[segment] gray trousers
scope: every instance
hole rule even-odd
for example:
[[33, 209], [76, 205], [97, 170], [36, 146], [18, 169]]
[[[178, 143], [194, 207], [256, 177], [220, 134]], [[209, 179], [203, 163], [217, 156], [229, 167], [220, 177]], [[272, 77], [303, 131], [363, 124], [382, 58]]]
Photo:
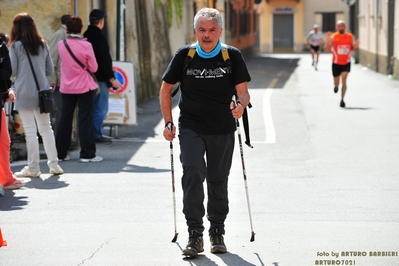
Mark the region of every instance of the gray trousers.
[[210, 226], [209, 231], [218, 228], [220, 232], [224, 233], [224, 222], [229, 211], [228, 200], [228, 178], [232, 162], [232, 158], [234, 149], [234, 132], [226, 135], [202, 135], [186, 128], [179, 128], [179, 135], [180, 147], [181, 151], [180, 158], [183, 168], [182, 186], [183, 192], [183, 212], [185, 216], [188, 230], [195, 230], [201, 233], [204, 231], [203, 218], [205, 214], [204, 201], [205, 196], [203, 184], [206, 179], [207, 185], [207, 217], [210, 222]]

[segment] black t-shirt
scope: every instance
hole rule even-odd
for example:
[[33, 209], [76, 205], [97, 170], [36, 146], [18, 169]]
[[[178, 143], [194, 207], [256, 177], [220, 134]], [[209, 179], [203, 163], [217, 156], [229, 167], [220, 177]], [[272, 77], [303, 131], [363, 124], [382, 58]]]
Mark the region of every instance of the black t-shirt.
[[179, 126], [183, 128], [188, 128], [193, 130], [198, 133], [206, 135], [222, 135], [234, 132], [236, 128], [234, 119], [231, 114], [230, 105], [232, 96], [236, 94], [235, 85], [245, 82], [249, 82], [251, 79], [244, 60], [240, 51], [236, 48], [231, 46], [227, 46], [231, 64], [227, 64], [223, 59], [221, 51], [216, 57], [208, 59], [202, 58], [196, 53], [185, 69], [186, 58], [191, 45], [187, 45], [180, 48], [173, 57], [163, 76], [163, 80], [171, 85], [181, 81], [181, 94], [179, 104], [180, 111]]

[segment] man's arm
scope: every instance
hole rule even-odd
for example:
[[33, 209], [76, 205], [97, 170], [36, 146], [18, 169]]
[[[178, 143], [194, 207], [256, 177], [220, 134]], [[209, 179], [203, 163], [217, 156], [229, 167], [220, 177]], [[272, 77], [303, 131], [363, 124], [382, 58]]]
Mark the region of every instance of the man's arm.
[[306, 48], [309, 49], [310, 49], [310, 36], [308, 36], [306, 40]]
[[[164, 120], [165, 125], [169, 122], [173, 123], [172, 110], [172, 99], [171, 95], [174, 85], [163, 81], [161, 85], [159, 99], [160, 97], [160, 104], [161, 110]], [[171, 141], [175, 138], [176, 127], [175, 129], [174, 125], [171, 130], [165, 127], [163, 131], [163, 135], [166, 140]]]
[[359, 40], [355, 40], [354, 36], [353, 39], [354, 41], [352, 45], [352, 50], [354, 50], [358, 49], [358, 48], [360, 45], [360, 41]]
[[326, 52], [330, 52], [332, 45], [333, 47], [334, 40], [333, 40], [331, 32], [327, 32], [326, 35], [326, 44], [324, 48], [325, 53]]
[[3, 56], [4, 57], [3, 65], [2, 69], [0, 69], [0, 79], [4, 80], [8, 80], [11, 76], [12, 72], [11, 64], [9, 54], [9, 52], [6, 46], [5, 47], [5, 43], [1, 44], [0, 45], [1, 53]]
[[58, 45], [59, 41], [63, 39], [63, 35], [61, 31], [56, 31], [53, 36], [48, 45], [50, 50], [50, 52], [54, 67], [54, 72], [48, 79], [51, 86], [55, 88], [56, 85], [59, 84], [60, 78], [60, 66], [58, 49]]

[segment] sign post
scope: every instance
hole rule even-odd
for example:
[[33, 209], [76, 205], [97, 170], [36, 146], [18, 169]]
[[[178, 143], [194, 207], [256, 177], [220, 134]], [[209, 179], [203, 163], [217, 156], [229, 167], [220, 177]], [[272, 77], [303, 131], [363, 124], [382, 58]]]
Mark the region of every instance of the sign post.
[[137, 125], [137, 120], [136, 109], [137, 105], [136, 100], [136, 94], [134, 78], [134, 70], [133, 63], [129, 62], [113, 61], [113, 69], [115, 74], [115, 78], [118, 80], [121, 85], [121, 87], [116, 90], [110, 88], [109, 103], [108, 113], [104, 120], [104, 124], [115, 125]]

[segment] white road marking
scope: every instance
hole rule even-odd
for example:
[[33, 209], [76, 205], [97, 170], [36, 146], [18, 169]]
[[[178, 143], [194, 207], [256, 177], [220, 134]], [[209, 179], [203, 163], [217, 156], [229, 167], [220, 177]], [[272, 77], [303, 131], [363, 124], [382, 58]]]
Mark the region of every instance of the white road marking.
[[273, 92], [273, 88], [267, 88], [264, 95], [263, 102], [263, 112], [264, 122], [266, 134], [266, 143], [275, 143], [276, 141], [276, 134], [272, 115], [271, 108], [271, 97]]

